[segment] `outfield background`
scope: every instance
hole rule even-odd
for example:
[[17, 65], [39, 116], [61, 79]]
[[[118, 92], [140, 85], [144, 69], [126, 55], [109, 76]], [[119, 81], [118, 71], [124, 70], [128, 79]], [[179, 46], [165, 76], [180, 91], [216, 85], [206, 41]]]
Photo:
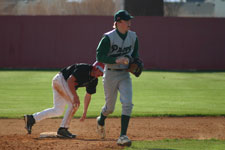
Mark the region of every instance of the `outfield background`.
[[[103, 34], [112, 29], [113, 23], [113, 16], [0, 16], [0, 68], [60, 68], [74, 63], [81, 62], [93, 63], [95, 59], [96, 48]], [[140, 46], [140, 55], [145, 64], [145, 69], [187, 70], [225, 70], [225, 18], [184, 18], [162, 17], [147, 17], [137, 16], [132, 22], [132, 30], [136, 31], [139, 38]]]

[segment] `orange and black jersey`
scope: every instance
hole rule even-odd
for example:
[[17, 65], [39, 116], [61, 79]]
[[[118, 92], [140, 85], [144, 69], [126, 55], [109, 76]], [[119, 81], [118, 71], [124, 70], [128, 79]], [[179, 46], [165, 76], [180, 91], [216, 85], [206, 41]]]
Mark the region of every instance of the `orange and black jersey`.
[[79, 63], [81, 64], [75, 64], [64, 68], [60, 71], [64, 77], [65, 81], [66, 80], [72, 75], [76, 78], [76, 83], [79, 84], [75, 86], [76, 91], [79, 87], [86, 87], [86, 89], [87, 93], [92, 94], [96, 93], [96, 88], [98, 83], [98, 79], [92, 76], [91, 75], [91, 71], [93, 67], [92, 65], [83, 63]]

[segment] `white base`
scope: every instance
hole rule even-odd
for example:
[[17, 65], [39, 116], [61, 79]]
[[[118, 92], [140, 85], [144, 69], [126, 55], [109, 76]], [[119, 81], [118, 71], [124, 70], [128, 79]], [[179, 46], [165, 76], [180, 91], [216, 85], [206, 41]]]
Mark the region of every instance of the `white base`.
[[43, 132], [41, 133], [40, 134], [40, 138], [56, 138], [57, 137], [57, 133], [55, 132]]

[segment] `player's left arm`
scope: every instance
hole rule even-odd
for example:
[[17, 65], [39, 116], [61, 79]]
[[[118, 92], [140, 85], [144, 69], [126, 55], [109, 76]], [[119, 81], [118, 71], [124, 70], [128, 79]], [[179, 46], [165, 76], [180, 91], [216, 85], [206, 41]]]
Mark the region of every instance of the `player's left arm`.
[[91, 94], [87, 93], [86, 94], [84, 100], [84, 108], [82, 118], [81, 116], [80, 121], [84, 121], [86, 118], [87, 111], [91, 100]]
[[90, 83], [89, 84], [86, 88], [86, 94], [84, 100], [84, 108], [82, 118], [81, 116], [80, 121], [84, 121], [86, 118], [86, 116], [88, 109], [91, 99], [91, 95], [96, 93], [96, 88], [98, 83], [98, 79], [96, 78], [95, 80]]
[[134, 50], [131, 56], [133, 57], [131, 58], [139, 58], [139, 45], [138, 38], [136, 38], [134, 48]]
[[135, 58], [136, 59], [139, 58], [139, 45], [138, 38], [136, 38], [134, 46], [134, 49], [131, 55], [132, 56], [126, 55], [124, 56], [127, 57], [129, 60], [129, 64], [133, 62]]
[[132, 56], [130, 63], [129, 62], [128, 72], [130, 72], [136, 76], [137, 77], [139, 77], [141, 75], [144, 65], [142, 60], [140, 58], [139, 60], [138, 45], [138, 40], [136, 37], [136, 40], [134, 50], [131, 56]]

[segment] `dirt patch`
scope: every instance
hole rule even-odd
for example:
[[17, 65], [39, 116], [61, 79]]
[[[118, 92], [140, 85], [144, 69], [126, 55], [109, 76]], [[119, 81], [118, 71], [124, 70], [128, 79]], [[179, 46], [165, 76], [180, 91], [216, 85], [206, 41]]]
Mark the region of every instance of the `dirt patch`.
[[[21, 119], [0, 119], [0, 150], [48, 150], [52, 149], [57, 150], [67, 149], [86, 150], [112, 150], [123, 149], [116, 145], [116, 141], [119, 135], [120, 131], [120, 118], [108, 118], [106, 121], [106, 136], [107, 136], [105, 140], [101, 140], [98, 136], [96, 132], [96, 119], [86, 119], [85, 122], [79, 122], [79, 119], [72, 119], [70, 131], [75, 134], [77, 134], [77, 138], [72, 140], [66, 139], [51, 138], [45, 139], [40, 139], [39, 136], [41, 132], [47, 132], [45, 131], [53, 132], [57, 131], [58, 127], [61, 123], [61, 119], [47, 119], [37, 123], [33, 128], [31, 136], [27, 134], [24, 128], [24, 121]], [[225, 140], [225, 118], [223, 117], [159, 117], [154, 118], [131, 118], [130, 125], [128, 131], [128, 135], [130, 139], [134, 141], [151, 140], [174, 139], [218, 139]]]

